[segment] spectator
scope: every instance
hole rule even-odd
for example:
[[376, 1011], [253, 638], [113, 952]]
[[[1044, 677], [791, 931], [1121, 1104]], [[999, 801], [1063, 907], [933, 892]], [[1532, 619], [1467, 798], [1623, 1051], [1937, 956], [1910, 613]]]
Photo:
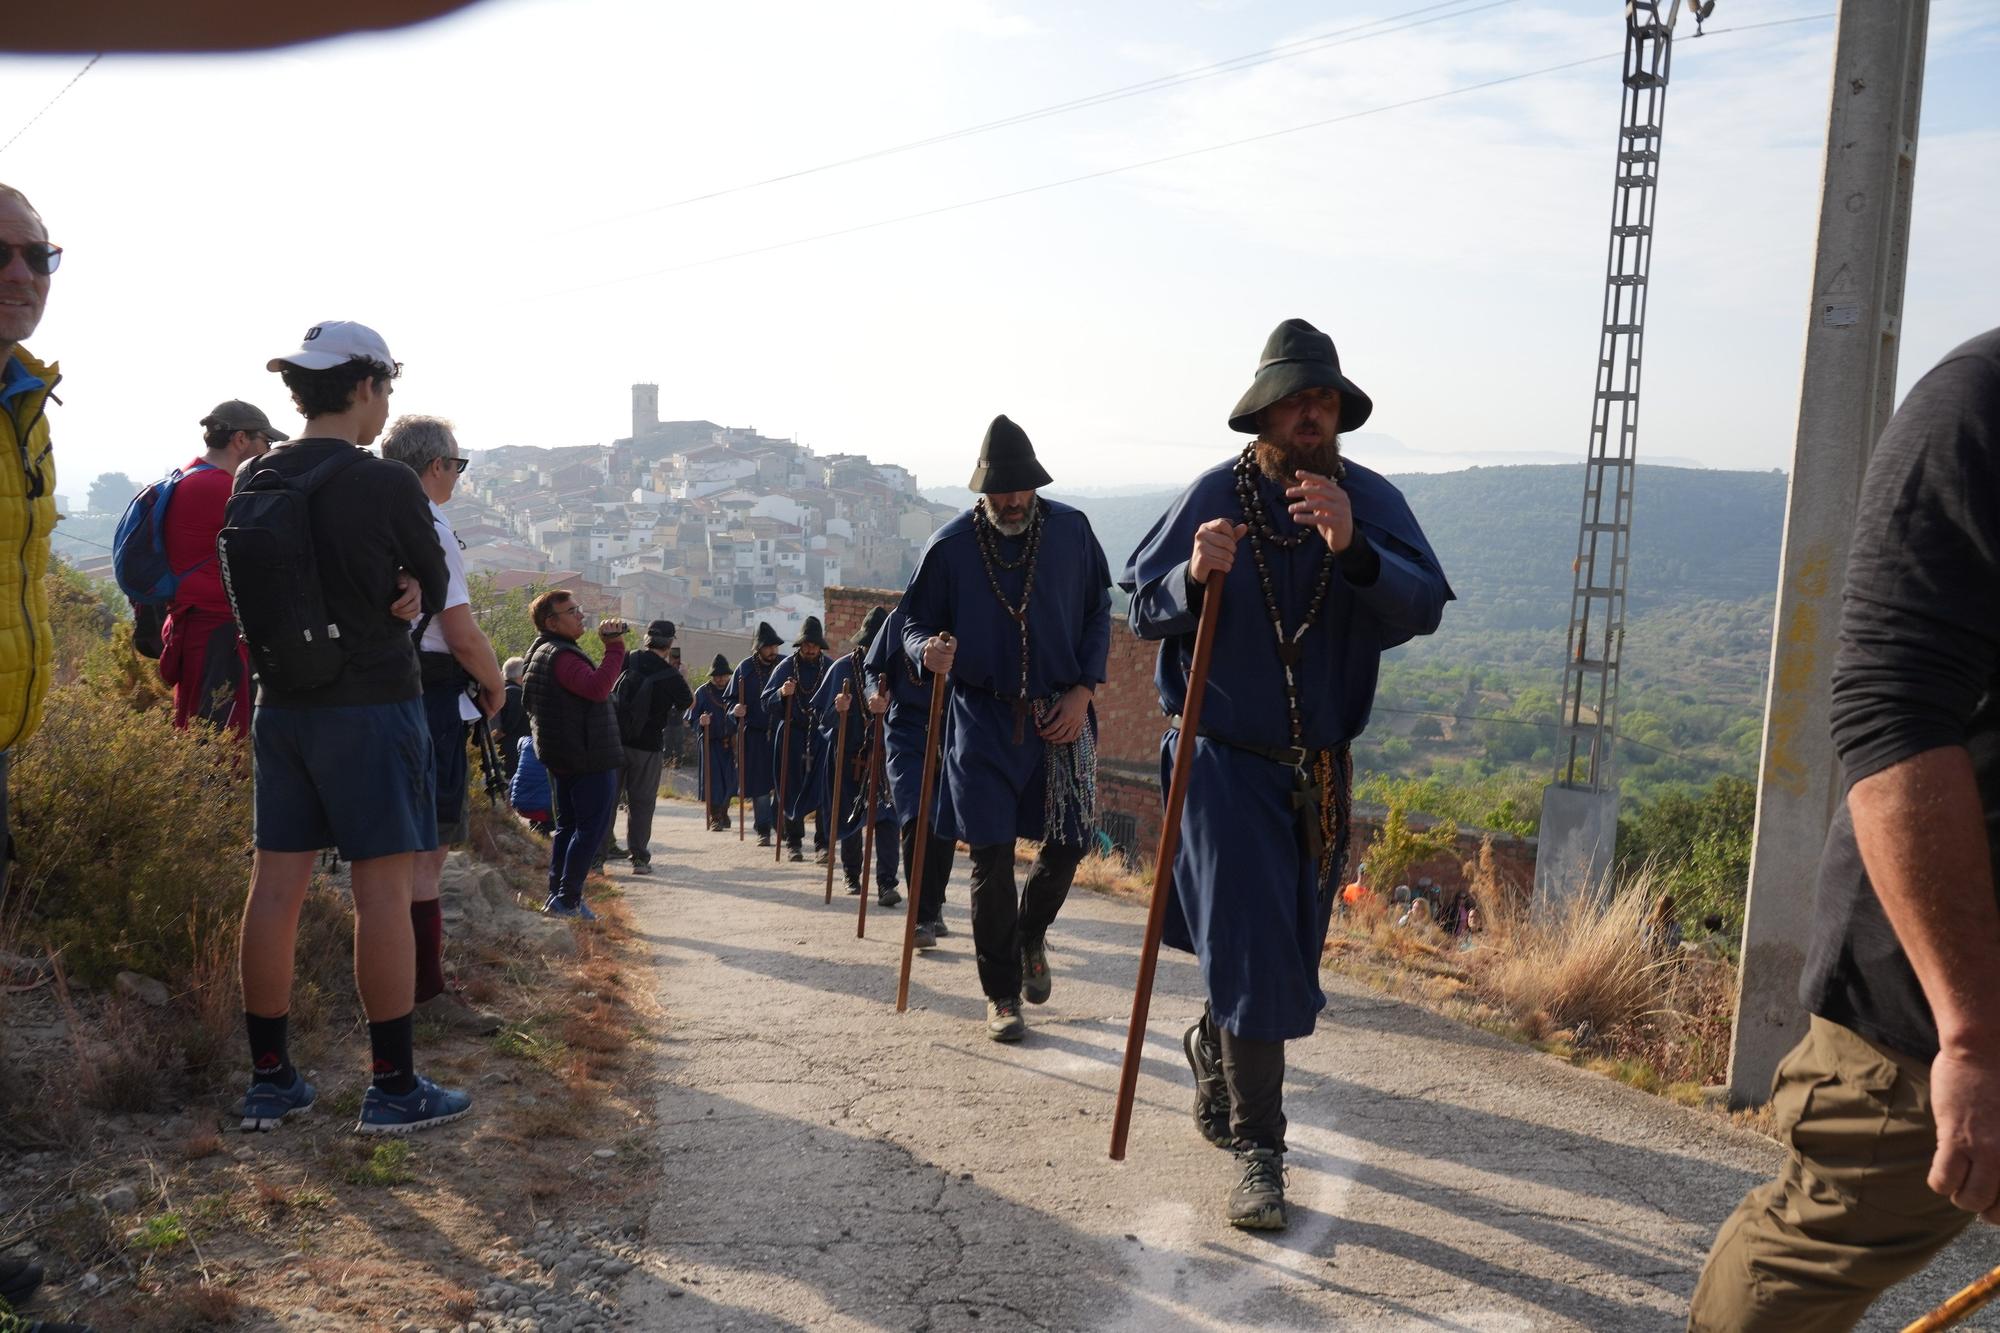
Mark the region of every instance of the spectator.
[[504, 687], [504, 701], [500, 712], [494, 720], [493, 725], [509, 781], [516, 772], [519, 759], [517, 742], [527, 736], [529, 728], [523, 697], [522, 681], [525, 665], [524, 657], [516, 656], [507, 659], [502, 668]]
[[538, 636], [526, 657], [524, 694], [534, 748], [551, 777], [555, 825], [545, 911], [553, 915], [596, 920], [595, 914], [582, 899], [584, 881], [613, 816], [625, 753], [610, 695], [625, 663], [624, 621], [609, 617], [597, 629], [605, 650], [602, 664], [594, 664], [578, 643], [587, 625], [587, 615], [567, 589], [553, 589], [540, 594], [529, 608]]
[[239, 399], [221, 403], [201, 421], [205, 451], [184, 469], [162, 523], [167, 564], [180, 577], [162, 632], [159, 674], [174, 691], [174, 726], [185, 729], [193, 718], [246, 737], [249, 724], [249, 665], [221, 577], [215, 546], [238, 467], [291, 437], [273, 427], [263, 410]]
[[648, 624], [646, 650], [629, 655], [614, 690], [624, 750], [623, 783], [628, 811], [626, 846], [636, 875], [650, 875], [650, 834], [662, 777], [664, 734], [669, 719], [679, 718], [693, 702], [692, 692], [680, 672], [668, 661], [675, 630], [673, 622], [661, 619]]
[[1914, 386], [1875, 444], [1860, 491], [1832, 675], [1830, 724], [1842, 772], [1841, 795], [1820, 858], [1798, 997], [1811, 1016], [1807, 1033], [1777, 1067], [1772, 1092], [1776, 1136], [1789, 1152], [1776, 1179], [1754, 1188], [1721, 1227], [1691, 1301], [1691, 1330], [1816, 1330], [1854, 1327], [1883, 1290], [1917, 1272], [1977, 1219], [2000, 1223], [2000, 832], [2000, 368], [2000, 328], [1960, 345]]
[[414, 629], [435, 777], [437, 846], [415, 856], [411, 912], [416, 941], [416, 1012], [453, 1030], [486, 1036], [500, 1028], [499, 1016], [473, 1009], [447, 990], [443, 964], [443, 925], [439, 886], [448, 848], [466, 840], [469, 779], [467, 728], [470, 723], [500, 711], [505, 688], [494, 649], [472, 615], [460, 543], [442, 507], [450, 500], [468, 461], [461, 455], [450, 423], [433, 416], [404, 416], [392, 425], [381, 446], [382, 457], [412, 469], [425, 493], [436, 539], [447, 563], [447, 589], [441, 610], [421, 617]]
[[532, 737], [524, 734], [516, 744], [514, 774], [510, 781], [509, 799], [514, 811], [539, 833], [546, 835], [551, 832], [552, 795], [547, 772], [534, 751]]
[[[414, 856], [437, 846], [434, 788], [417, 656], [406, 623], [382, 609], [404, 570], [415, 578], [425, 607], [442, 607], [449, 577], [422, 488], [408, 468], [364, 452], [383, 429], [397, 364], [379, 333], [357, 323], [330, 321], [311, 327], [299, 348], [271, 360], [307, 421], [303, 435], [242, 469], [231, 504], [231, 531], [243, 531], [263, 497], [279, 486], [309, 490], [309, 531], [283, 538], [309, 541], [323, 610], [338, 630], [339, 668], [329, 684], [289, 682], [260, 666], [253, 720], [255, 856], [241, 942], [242, 985], [253, 1071], [241, 1121], [245, 1130], [271, 1129], [314, 1102], [315, 1091], [289, 1060], [287, 1029], [299, 912], [320, 850], [332, 844], [351, 865], [357, 985], [368, 1021], [374, 1079], [362, 1102], [357, 1132], [399, 1134], [433, 1127], [467, 1114], [471, 1098], [416, 1075], [412, 1048], [416, 950], [411, 913]], [[299, 593], [285, 566], [261, 567], [225, 554], [226, 577], [254, 661], [284, 660], [259, 628], [294, 614], [279, 598]]]

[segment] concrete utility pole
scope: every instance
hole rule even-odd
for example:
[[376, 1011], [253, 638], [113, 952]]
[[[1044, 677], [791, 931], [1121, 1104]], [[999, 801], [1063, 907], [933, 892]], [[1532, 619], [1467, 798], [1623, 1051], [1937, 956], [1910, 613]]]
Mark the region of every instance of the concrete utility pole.
[[1845, 565], [1867, 459], [1893, 410], [1929, 0], [1842, 0], [1838, 17], [1827, 145], [1798, 429], [1788, 497], [1730, 1078], [1730, 1101], [1738, 1106], [1762, 1103], [1779, 1060], [1803, 1034], [1807, 1023], [1797, 995], [1821, 849], [1842, 788], [1829, 734], [1830, 676], [1836, 649]]

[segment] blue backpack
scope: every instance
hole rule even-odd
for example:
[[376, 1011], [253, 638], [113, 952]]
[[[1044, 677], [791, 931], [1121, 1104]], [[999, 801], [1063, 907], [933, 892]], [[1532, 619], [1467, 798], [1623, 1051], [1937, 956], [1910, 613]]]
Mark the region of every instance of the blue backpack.
[[118, 586], [134, 607], [170, 605], [182, 578], [215, 558], [213, 552], [185, 570], [173, 570], [167, 557], [164, 524], [175, 488], [185, 475], [204, 470], [219, 470], [204, 461], [185, 472], [175, 468], [166, 477], [140, 490], [131, 500], [117, 526], [113, 540], [114, 574]]

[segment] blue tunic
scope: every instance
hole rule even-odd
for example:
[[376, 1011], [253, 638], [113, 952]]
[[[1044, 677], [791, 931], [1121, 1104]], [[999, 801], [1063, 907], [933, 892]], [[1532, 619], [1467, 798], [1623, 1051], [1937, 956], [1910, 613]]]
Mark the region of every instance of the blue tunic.
[[768, 797], [773, 793], [775, 782], [770, 716], [764, 704], [763, 691], [778, 664], [775, 660], [767, 667], [752, 655], [740, 663], [725, 693], [725, 700], [732, 707], [745, 706], [744, 794], [752, 798]]
[[[818, 762], [826, 775], [827, 799], [831, 803], [835, 751], [840, 742], [840, 714], [834, 704], [843, 689], [851, 684], [854, 694], [848, 711], [840, 792], [840, 828], [837, 836], [844, 840], [862, 833], [868, 769], [867, 736], [871, 715], [867, 710], [864, 690], [873, 693], [872, 684], [865, 685], [852, 652], [835, 658], [812, 702], [820, 730]], [[874, 822], [894, 822], [895, 812], [890, 786], [885, 780], [880, 785]]]
[[[1063, 828], [1045, 829], [1046, 751], [1031, 717], [1020, 716], [1019, 699], [1045, 701], [1078, 684], [1094, 688], [1104, 681], [1109, 644], [1110, 580], [1106, 559], [1084, 514], [1069, 506], [1042, 498], [1046, 511], [1033, 592], [1027, 612], [1030, 655], [1023, 683], [1018, 625], [994, 594], [980, 554], [971, 510], [954, 518], [932, 536], [903, 599], [903, 644], [908, 660], [921, 667], [923, 643], [935, 633], [948, 630], [957, 640], [942, 769], [956, 817], [958, 835], [974, 847], [1026, 839], [1082, 846], [1090, 832], [1071, 817]], [[1028, 570], [996, 568], [993, 573], [1010, 606], [1018, 606]], [[997, 539], [1001, 562], [1018, 562], [1025, 553], [1026, 536]]]
[[[906, 619], [899, 605], [879, 631], [866, 658], [866, 670], [877, 679], [890, 682], [891, 702], [885, 734], [885, 758], [893, 804], [903, 827], [915, 819], [920, 801], [932, 685], [930, 675], [912, 662], [904, 650], [903, 631]], [[932, 829], [940, 836], [956, 836], [948, 787], [941, 770], [933, 792]], [[950, 712], [942, 713], [941, 725], [948, 731]]]
[[[695, 694], [693, 704], [685, 711], [684, 720], [695, 740], [699, 795], [712, 806], [738, 795], [734, 737], [737, 729], [731, 706], [712, 684], [704, 684]], [[705, 731], [699, 722], [705, 715], [715, 719]], [[709, 783], [712, 776], [715, 786], [716, 800], [709, 800]]]
[[[817, 731], [811, 702], [829, 666], [825, 653], [809, 663], [795, 652], [779, 661], [763, 691], [763, 704], [771, 720], [773, 763], [785, 787], [786, 817], [796, 819], [821, 810], [827, 798], [822, 781], [825, 772], [815, 763], [815, 748], [811, 742]], [[786, 724], [786, 700], [778, 693], [782, 684], [795, 679], [799, 685], [791, 702], [791, 725]]]
[[[1332, 901], [1298, 839], [1292, 768], [1204, 735], [1197, 740], [1163, 935], [1165, 944], [1198, 954], [1216, 1021], [1243, 1038], [1281, 1040], [1309, 1035], [1324, 1001], [1318, 975]], [[1373, 471], [1349, 462], [1343, 487], [1351, 498], [1357, 529], [1379, 558], [1379, 570], [1365, 587], [1355, 581], [1366, 558], [1357, 550], [1340, 558], [1319, 620], [1303, 639], [1296, 675], [1305, 749], [1337, 748], [1361, 734], [1369, 718], [1382, 651], [1436, 629], [1451, 591], [1431, 548], [1399, 491]], [[1155, 674], [1164, 713], [1181, 712], [1200, 608], [1185, 583], [1196, 528], [1214, 518], [1245, 521], [1234, 487], [1233, 460], [1204, 471], [1154, 526], [1129, 560], [1120, 584], [1131, 594], [1130, 623], [1140, 638], [1163, 641]], [[1201, 722], [1203, 732], [1246, 745], [1283, 750], [1291, 745], [1284, 674], [1247, 535], [1227, 577]], [[1291, 551], [1266, 546], [1277, 605], [1289, 634], [1307, 613], [1326, 546], [1312, 533]], [[1259, 475], [1258, 484], [1274, 528], [1281, 536], [1296, 533], [1281, 486]], [[1169, 728], [1162, 743], [1162, 790], [1166, 787], [1179, 734]]]

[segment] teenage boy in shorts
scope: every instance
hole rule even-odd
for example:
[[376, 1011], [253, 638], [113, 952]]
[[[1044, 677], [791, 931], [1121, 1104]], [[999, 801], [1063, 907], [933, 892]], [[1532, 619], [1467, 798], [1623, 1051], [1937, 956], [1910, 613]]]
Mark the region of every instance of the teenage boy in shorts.
[[300, 348], [270, 360], [307, 420], [300, 437], [243, 469], [237, 490], [264, 468], [294, 477], [344, 455], [360, 454], [310, 496], [311, 539], [327, 615], [340, 627], [344, 664], [331, 685], [303, 692], [260, 677], [251, 726], [255, 767], [255, 856], [242, 933], [242, 985], [254, 1074], [241, 1119], [244, 1130], [269, 1129], [313, 1104], [314, 1088], [292, 1067], [286, 1041], [299, 913], [319, 850], [333, 845], [350, 864], [355, 918], [355, 977], [369, 1027], [373, 1080], [363, 1100], [356, 1132], [404, 1134], [461, 1118], [471, 1098], [416, 1075], [412, 1047], [415, 953], [411, 908], [415, 853], [435, 849], [437, 837], [431, 744], [410, 628], [390, 608], [402, 572], [419, 584], [424, 608], [443, 608], [448, 572], [423, 489], [409, 467], [361, 453], [384, 429], [393, 381], [400, 369], [379, 334], [360, 324], [331, 320], [309, 329]]

